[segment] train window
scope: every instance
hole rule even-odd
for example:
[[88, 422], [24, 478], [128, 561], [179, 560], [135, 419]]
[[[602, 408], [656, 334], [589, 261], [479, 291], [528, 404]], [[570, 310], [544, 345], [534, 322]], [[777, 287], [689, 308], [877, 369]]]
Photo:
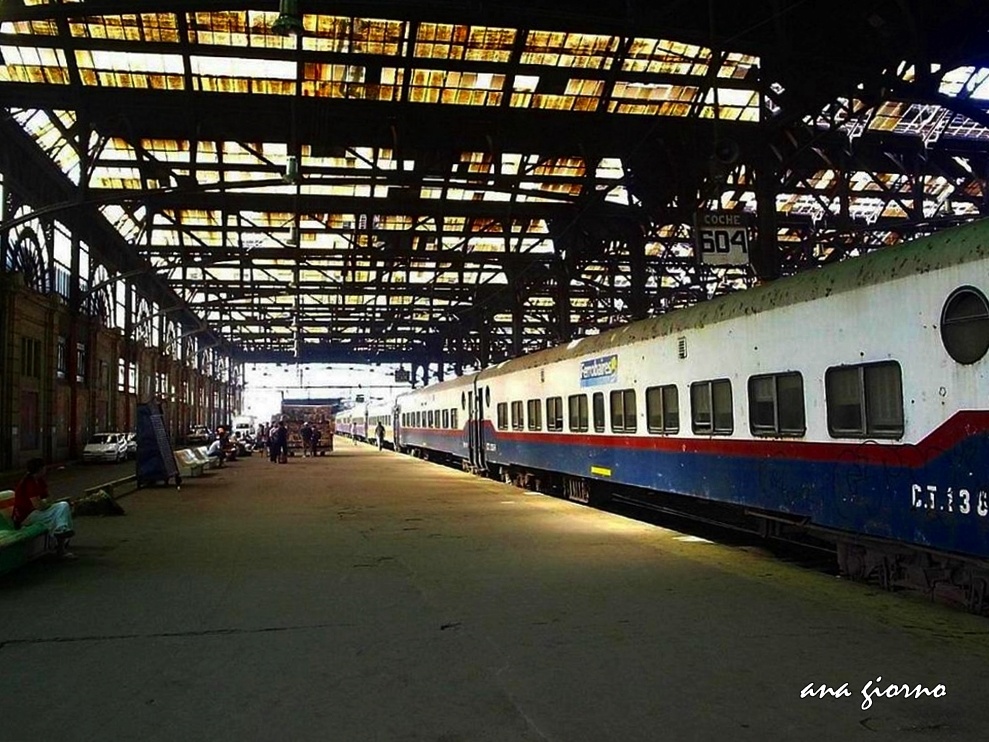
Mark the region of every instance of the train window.
[[527, 401], [527, 424], [528, 430], [537, 431], [542, 430], [542, 417], [540, 400], [536, 399], [532, 399]]
[[461, 409], [466, 409], [467, 405], [467, 400], [466, 393], [462, 392], [461, 405]]
[[450, 410], [450, 427], [454, 429], [459, 429], [458, 422], [458, 411], [454, 408]]
[[434, 418], [435, 428], [439, 428], [443, 427], [441, 423], [441, 411], [436, 409]]
[[420, 428], [422, 427], [422, 414], [420, 410], [415, 413], [415, 427]]
[[434, 415], [433, 411], [428, 411], [428, 418], [427, 423], [428, 423], [427, 427], [433, 427], [434, 425]]
[[834, 437], [901, 438], [904, 430], [901, 368], [895, 361], [870, 364], [829, 368], [825, 375], [826, 399], [829, 432]]
[[497, 426], [499, 430], [508, 430], [508, 404], [503, 402], [504, 403], [498, 403], [497, 408]]
[[750, 431], [754, 435], [786, 436], [799, 437], [805, 435], [806, 429], [803, 383], [801, 374], [796, 372], [783, 373], [751, 377], [748, 382]]
[[634, 390], [629, 389], [625, 390], [618, 390], [610, 392], [611, 422], [612, 432], [635, 432], [637, 427], [636, 422], [636, 403]]
[[491, 398], [490, 387], [486, 387], [485, 390], [485, 406], [490, 407], [491, 402]]
[[597, 392], [593, 394], [593, 408], [594, 428], [595, 432], [605, 432], [605, 418], [604, 397], [602, 392]]
[[573, 395], [568, 398], [569, 414], [569, 429], [573, 432], [586, 432], [588, 429], [588, 402], [586, 393], [578, 395]]
[[523, 401], [515, 401], [511, 403], [511, 425], [513, 430], [523, 430], [524, 426]]
[[989, 350], [989, 303], [984, 295], [974, 287], [963, 287], [954, 291], [948, 298], [942, 310], [940, 328], [942, 341], [947, 352], [957, 362], [963, 364], [972, 364], [983, 358]]
[[724, 379], [691, 383], [691, 395], [692, 429], [695, 434], [720, 434], [725, 435], [733, 433], [732, 395], [730, 381]]
[[657, 386], [646, 389], [647, 421], [648, 431], [651, 433], [674, 434], [679, 432], [679, 407], [678, 388], [674, 385]]
[[449, 410], [445, 409], [442, 412], [442, 428], [450, 428], [450, 415]]
[[546, 422], [547, 430], [554, 431], [563, 431], [563, 406], [562, 397], [551, 397], [546, 400]]

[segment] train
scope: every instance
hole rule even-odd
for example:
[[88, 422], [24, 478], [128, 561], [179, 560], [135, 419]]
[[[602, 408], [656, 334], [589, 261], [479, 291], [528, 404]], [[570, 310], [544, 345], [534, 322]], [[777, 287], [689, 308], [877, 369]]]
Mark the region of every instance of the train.
[[[609, 330], [401, 394], [373, 414], [388, 420], [387, 444], [398, 451], [458, 463], [470, 471], [589, 504], [620, 498], [747, 528], [772, 538], [798, 534], [833, 547], [841, 573], [857, 579], [875, 579], [887, 587], [908, 584], [956, 590], [974, 611], [984, 611], [989, 598], [989, 221], [978, 221]], [[363, 436], [374, 433], [367, 414]]]

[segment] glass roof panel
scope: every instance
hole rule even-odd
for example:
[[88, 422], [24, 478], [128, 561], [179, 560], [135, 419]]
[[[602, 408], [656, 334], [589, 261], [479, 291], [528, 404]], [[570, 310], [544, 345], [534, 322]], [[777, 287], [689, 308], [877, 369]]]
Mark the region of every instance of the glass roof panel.
[[74, 183], [78, 184], [80, 172], [80, 156], [65, 134], [75, 124], [76, 116], [75, 112], [58, 110], [51, 112], [29, 109], [11, 111], [14, 119], [35, 139], [39, 146], [61, 169]]
[[486, 61], [504, 63], [510, 60], [516, 33], [514, 29], [434, 23], [425, 22], [420, 24], [414, 49], [414, 56], [422, 58]]
[[234, 10], [202, 12], [187, 13], [190, 44], [205, 45], [228, 46], [243, 48], [269, 48], [291, 50], [296, 48], [296, 39], [292, 36], [282, 36], [272, 32], [271, 27], [278, 16], [278, 12]]
[[0, 82], [11, 82], [65, 84], [69, 84], [69, 74], [63, 50], [25, 46], [16, 46], [0, 45], [0, 58], [4, 63], [0, 68]]
[[184, 88], [184, 66], [182, 56], [177, 54], [160, 54], [91, 50], [78, 50], [75, 52], [76, 62], [84, 85], [96, 86], [180, 90]]
[[291, 61], [219, 57], [192, 55], [190, 59], [194, 88], [198, 90], [216, 92], [249, 93], [291, 95], [295, 93], [295, 84], [297, 64]]
[[165, 42], [176, 43], [180, 41], [176, 17], [171, 13], [144, 13], [136, 14], [94, 16], [70, 19], [69, 24], [70, 31], [73, 36], [79, 38], [122, 40], [140, 42]]
[[741, 80], [748, 78], [752, 74], [756, 74], [761, 63], [759, 57], [751, 55], [734, 52], [730, 52], [726, 54], [717, 74], [718, 78], [727, 78]]
[[525, 46], [520, 59], [522, 64], [546, 65], [555, 67], [582, 68], [605, 70], [610, 69], [619, 43], [619, 37], [610, 36], [552, 31], [530, 31], [526, 38]]
[[307, 14], [302, 17], [306, 33], [303, 38], [303, 49], [311, 51], [368, 54], [394, 57], [404, 54], [403, 46], [406, 34], [406, 23], [402, 21]]
[[615, 84], [608, 110], [617, 113], [658, 115], [687, 117], [700, 92], [700, 88], [693, 86], [680, 86], [676, 85], [633, 82], [619, 80]]
[[439, 103], [461, 105], [488, 106], [497, 106], [501, 104], [505, 75], [500, 74], [421, 69], [413, 69], [409, 94], [411, 102]]
[[5, 21], [0, 24], [0, 33], [7, 34], [39, 35], [46, 36], [58, 36], [57, 24], [54, 20], [46, 19], [39, 19], [30, 21]]
[[635, 38], [622, 65], [623, 71], [679, 75], [704, 76], [707, 72], [711, 57], [710, 49], [690, 44], [651, 38]]

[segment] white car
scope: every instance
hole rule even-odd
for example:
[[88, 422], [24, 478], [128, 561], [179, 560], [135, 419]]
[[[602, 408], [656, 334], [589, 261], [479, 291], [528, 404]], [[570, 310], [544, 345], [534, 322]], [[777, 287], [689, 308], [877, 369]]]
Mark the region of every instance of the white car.
[[137, 435], [134, 431], [130, 433], [124, 434], [123, 433], [127, 448], [127, 458], [136, 458], [137, 452]]
[[90, 438], [83, 450], [83, 461], [104, 461], [115, 462], [125, 460], [128, 456], [126, 435], [118, 433], [97, 433]]

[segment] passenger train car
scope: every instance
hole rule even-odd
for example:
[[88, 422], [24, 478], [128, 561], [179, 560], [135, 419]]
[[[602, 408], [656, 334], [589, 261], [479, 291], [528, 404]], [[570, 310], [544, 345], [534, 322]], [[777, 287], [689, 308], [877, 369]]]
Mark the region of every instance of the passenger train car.
[[385, 433], [384, 439], [386, 447], [394, 449], [394, 427], [393, 422], [394, 402], [379, 402], [364, 404], [336, 414], [336, 426], [337, 434], [367, 442], [375, 442], [375, 433], [378, 421], [382, 422]]
[[836, 543], [841, 569], [855, 577], [877, 576], [886, 584], [909, 577], [960, 585], [976, 608], [985, 604], [989, 574], [989, 222], [980, 222], [571, 342], [399, 396], [395, 411], [398, 449], [458, 459], [473, 470], [587, 501], [616, 494], [665, 506], [690, 504], [724, 519], [745, 519], [769, 535], [797, 528]]

